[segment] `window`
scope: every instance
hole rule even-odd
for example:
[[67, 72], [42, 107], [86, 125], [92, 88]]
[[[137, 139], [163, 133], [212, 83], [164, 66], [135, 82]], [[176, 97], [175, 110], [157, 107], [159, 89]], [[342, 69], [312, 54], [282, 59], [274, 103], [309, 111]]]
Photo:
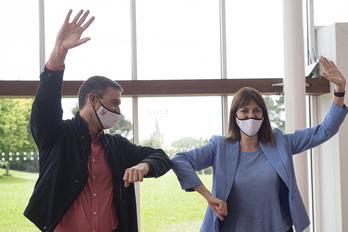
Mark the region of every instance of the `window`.
[[274, 0], [264, 2], [255, 0], [249, 1], [226, 1], [226, 22], [227, 72], [228, 78], [281, 78], [284, 76], [283, 51], [283, 14], [282, 1]]
[[14, 1], [2, 2], [0, 5], [0, 15], [2, 35], [0, 39], [0, 45], [1, 49], [0, 56], [0, 80], [29, 80], [38, 78], [39, 68], [39, 21], [37, 4], [33, 4], [33, 1], [19, 0], [12, 0]]
[[219, 51], [220, 47], [219, 26], [219, 6], [217, 1], [205, 0], [170, 0], [166, 1], [158, 0], [150, 0], [146, 1], [137, 1], [137, 16], [138, 68], [138, 80], [151, 79], [213, 79], [220, 78], [220, 60]]
[[96, 2], [91, 0], [87, 1], [54, 0], [45, 2], [46, 48], [46, 57], [48, 58], [54, 45], [56, 35], [69, 9], [73, 9], [71, 20], [76, 13], [81, 9], [86, 10], [90, 10], [90, 16], [95, 16], [96, 18], [92, 25], [86, 31], [82, 37], [92, 37], [82, 48], [76, 48], [69, 52], [66, 62], [65, 80], [84, 80], [93, 75], [100, 75], [108, 77], [114, 80], [131, 80], [130, 25], [129, 21], [130, 19], [129, 1], [116, 1], [100, 0], [97, 5]]

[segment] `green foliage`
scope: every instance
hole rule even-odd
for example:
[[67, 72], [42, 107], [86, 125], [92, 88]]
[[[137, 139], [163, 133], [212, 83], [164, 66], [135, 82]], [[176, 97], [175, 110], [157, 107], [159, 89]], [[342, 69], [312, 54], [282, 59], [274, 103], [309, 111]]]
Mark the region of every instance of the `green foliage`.
[[77, 102], [74, 108], [73, 106], [71, 113], [72, 111], [73, 116], [74, 115], [79, 111], [79, 107]]
[[207, 140], [203, 140], [201, 137], [199, 140], [193, 137], [185, 137], [181, 139], [176, 141], [173, 141], [172, 146], [177, 148], [180, 149], [192, 149], [203, 145], [207, 143], [209, 141]]
[[[2, 162], [7, 166], [7, 173], [9, 176], [9, 168], [14, 169], [20, 170], [24, 170], [28, 167], [27, 161], [14, 159], [11, 162], [9, 158], [9, 153], [15, 154], [18, 152], [37, 152], [37, 147], [31, 135], [29, 123], [32, 103], [34, 99], [0, 99], [0, 138], [1, 136], [0, 145], [0, 153], [6, 154], [6, 156], [1, 156], [1, 158], [5, 158], [6, 162]], [[33, 166], [35, 164], [28, 164]]]
[[157, 137], [153, 135], [147, 140], [141, 141], [140, 144], [142, 146], [146, 146], [151, 147], [157, 149], [161, 149], [163, 144], [163, 139], [159, 137]]
[[119, 134], [127, 138], [130, 134], [133, 126], [131, 122], [125, 118], [123, 114], [121, 114], [121, 116], [119, 120], [115, 126], [107, 130], [107, 133], [114, 134]]
[[33, 151], [37, 151], [36, 145], [30, 133], [29, 123], [32, 101], [33, 103], [33, 99], [0, 99], [0, 138], [1, 136], [0, 145], [0, 152], [18, 152]]
[[268, 96], [264, 96], [265, 101], [268, 108], [269, 115], [271, 123], [278, 127], [280, 129], [284, 132], [285, 132], [285, 121], [283, 120], [281, 115], [284, 111], [285, 110], [284, 105], [284, 95], [279, 95], [276, 100], [276, 98], [266, 95]]

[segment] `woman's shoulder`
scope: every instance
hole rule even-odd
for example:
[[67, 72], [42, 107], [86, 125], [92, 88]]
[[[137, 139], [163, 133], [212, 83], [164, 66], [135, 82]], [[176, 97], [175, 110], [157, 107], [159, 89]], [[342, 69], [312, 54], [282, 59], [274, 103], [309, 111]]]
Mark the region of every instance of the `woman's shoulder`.
[[276, 135], [283, 135], [284, 134], [282, 130], [278, 128], [273, 128], [273, 133]]
[[210, 139], [210, 141], [214, 141], [218, 142], [225, 141], [226, 137], [226, 136], [217, 135], [213, 135]]

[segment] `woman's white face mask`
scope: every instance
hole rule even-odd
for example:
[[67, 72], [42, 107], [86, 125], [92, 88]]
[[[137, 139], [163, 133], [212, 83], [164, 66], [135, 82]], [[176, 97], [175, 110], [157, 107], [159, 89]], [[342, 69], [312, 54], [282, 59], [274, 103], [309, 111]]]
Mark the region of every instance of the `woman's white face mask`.
[[240, 129], [245, 134], [250, 137], [256, 134], [259, 130], [263, 122], [264, 118], [263, 116], [261, 119], [253, 118], [239, 119], [237, 116], [236, 118], [236, 122]]
[[121, 114], [110, 110], [108, 109], [99, 101], [101, 105], [97, 111], [93, 108], [99, 121], [103, 128], [103, 129], [107, 129], [111, 128], [116, 125], [116, 124], [119, 120], [121, 116]]

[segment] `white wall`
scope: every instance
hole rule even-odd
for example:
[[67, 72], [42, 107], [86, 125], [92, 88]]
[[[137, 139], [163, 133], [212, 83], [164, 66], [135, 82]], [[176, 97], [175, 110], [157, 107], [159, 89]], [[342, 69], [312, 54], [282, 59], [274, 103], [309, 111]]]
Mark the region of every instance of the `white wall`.
[[[313, 150], [313, 188], [314, 194], [313, 198], [314, 214], [314, 232], [321, 232], [331, 231], [338, 232], [348, 232], [348, 120], [346, 119], [341, 127], [339, 132], [330, 140], [324, 144]], [[348, 23], [339, 23], [321, 28], [316, 31], [317, 45], [317, 54], [325, 56], [335, 62], [344, 76], [348, 79]], [[321, 122], [325, 116], [333, 100], [333, 91], [334, 87], [332, 84], [330, 94], [326, 94], [315, 98], [313, 102], [313, 123], [316, 124]]]

